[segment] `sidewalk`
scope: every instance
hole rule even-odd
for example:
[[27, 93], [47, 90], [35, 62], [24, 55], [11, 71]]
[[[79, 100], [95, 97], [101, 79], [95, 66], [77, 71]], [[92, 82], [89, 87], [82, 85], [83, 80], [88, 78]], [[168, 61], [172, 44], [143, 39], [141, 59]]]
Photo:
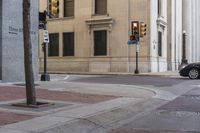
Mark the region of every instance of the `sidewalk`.
[[179, 77], [179, 72], [177, 71], [167, 71], [163, 72], [159, 72], [145, 73], [138, 74], [140, 75], [153, 76], [164, 76], [175, 77]]
[[[129, 86], [107, 85], [99, 85], [95, 84], [91, 85], [79, 83], [69, 83], [65, 81], [51, 81], [49, 82], [36, 82], [37, 101], [47, 102], [54, 103], [54, 105], [40, 108], [32, 108], [18, 107], [12, 106], [13, 103], [17, 103], [25, 101], [25, 87], [20, 84], [12, 84], [0, 83], [0, 133], [54, 133], [66, 133], [61, 131], [54, 131], [64, 129], [68, 125], [75, 125], [81, 128], [86, 124], [88, 128], [84, 129], [86, 131], [71, 131], [75, 129], [73, 128], [65, 129], [70, 133], [83, 133], [93, 129], [100, 128], [98, 124], [96, 125], [91, 121], [86, 119], [95, 118], [102, 114], [106, 113], [106, 119], [104, 118], [101, 123], [109, 123], [121, 118], [122, 114], [118, 116], [113, 116], [109, 112], [116, 110], [128, 105], [133, 104], [137, 104], [152, 97], [157, 93], [152, 90], [148, 90], [145, 88], [137, 88], [137, 86]], [[108, 120], [107, 118], [114, 118]], [[102, 132], [105, 129], [101, 129]]]
[[[37, 101], [55, 103], [51, 106], [39, 108], [30, 108], [16, 107], [12, 106], [13, 103], [17, 103], [25, 101], [25, 87], [20, 83], [12, 84], [0, 83], [0, 133], [90, 133], [107, 133], [109, 127], [115, 127], [122, 120], [129, 119], [129, 117], [135, 116], [144, 115], [144, 112], [148, 112], [164, 104], [168, 101], [176, 98], [176, 96], [168, 92], [155, 89], [131, 85], [121, 85], [99, 84], [74, 83], [65, 81], [67, 75], [53, 75], [50, 82], [36, 82]], [[150, 73], [140, 74], [138, 75], [173, 76], [177, 76], [177, 73], [171, 72], [165, 72], [161, 73]], [[162, 99], [162, 102], [148, 100], [154, 98]], [[156, 102], [155, 106], [152, 102]]]
[[130, 73], [132, 72], [127, 72], [121, 73], [123, 72], [118, 73], [114, 72], [103, 72], [99, 73], [93, 72], [78, 72], [76, 73], [72, 72], [74, 73], [66, 72], [67, 73], [56, 71], [58, 72], [52, 72], [52, 74], [70, 74], [85, 75], [136, 75], [141, 76], [139, 75], [144, 76], [179, 76], [179, 72], [177, 71], [172, 71], [156, 72], [149, 72], [145, 73], [141, 72], [138, 74], [133, 73], [135, 72]]

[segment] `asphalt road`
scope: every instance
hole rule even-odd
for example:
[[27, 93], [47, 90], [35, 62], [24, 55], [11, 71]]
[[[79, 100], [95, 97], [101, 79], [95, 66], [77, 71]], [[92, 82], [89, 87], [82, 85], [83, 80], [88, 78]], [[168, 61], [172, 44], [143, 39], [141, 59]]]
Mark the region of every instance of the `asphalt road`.
[[78, 82], [93, 83], [110, 84], [118, 84], [135, 85], [151, 85], [157, 87], [163, 87], [172, 86], [176, 84], [179, 84], [183, 82], [190, 81], [192, 81], [187, 78], [175, 77], [171, 77], [153, 76], [141, 76], [121, 75], [115, 75], [97, 76], [91, 76], [93, 77], [85, 76], [87, 77], [81, 76], [78, 79], [78, 75], [76, 80], [75, 76], [76, 77], [74, 74], [74, 79], [73, 79], [69, 81]]
[[[183, 78], [178, 76], [176, 77], [149, 76], [141, 76], [119, 75], [109, 75], [103, 76], [105, 75], [97, 76], [76, 76], [74, 75], [67, 81], [72, 82], [80, 83], [97, 84], [111, 84], [130, 85], [134, 85], [146, 87], [153, 88], [166, 91], [171, 93], [177, 96], [176, 98], [168, 101], [164, 100], [161, 100], [160, 103], [164, 103], [159, 105], [153, 110], [141, 116], [128, 121], [117, 127], [112, 128], [109, 132], [114, 133], [195, 133], [200, 133], [200, 80], [191, 80], [187, 78]], [[153, 106], [157, 103], [152, 101], [151, 105]], [[154, 99], [150, 99], [153, 101]]]
[[[108, 94], [118, 96], [134, 98], [138, 98], [143, 101], [139, 102], [141, 103], [131, 105], [131, 104], [125, 107], [91, 117], [87, 118], [93, 124], [99, 128], [92, 128], [89, 133], [200, 133], [200, 80], [191, 80], [187, 78], [183, 78], [178, 76], [159, 76], [123, 75], [52, 75], [52, 84], [43, 84], [48, 86], [50, 88], [62, 91], [77, 91], [83, 93]], [[77, 127], [85, 129], [85, 124], [80, 124], [81, 123], [85, 123], [79, 121], [79, 126], [75, 126], [75, 130]], [[160, 93], [159, 96], [153, 96], [148, 90], [156, 91], [156, 93]], [[62, 81], [62, 86], [57, 87]]]

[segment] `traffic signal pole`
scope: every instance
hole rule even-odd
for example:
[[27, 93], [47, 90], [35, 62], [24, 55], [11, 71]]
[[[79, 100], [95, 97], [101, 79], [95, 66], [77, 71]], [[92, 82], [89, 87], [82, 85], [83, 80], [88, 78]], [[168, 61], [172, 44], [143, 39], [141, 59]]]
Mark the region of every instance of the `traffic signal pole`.
[[136, 44], [136, 65], [135, 74], [139, 74], [138, 64], [138, 60], [139, 48], [139, 44]]
[[[49, 36], [48, 33], [47, 29], [47, 25], [46, 16], [49, 16], [49, 18], [54, 18], [59, 16], [59, 0], [48, 0], [48, 8], [47, 6], [48, 12], [46, 11], [43, 12], [44, 18], [43, 22], [44, 26], [44, 32], [45, 30], [47, 35], [45, 36]], [[44, 71], [42, 75], [41, 76], [41, 81], [50, 81], [50, 76], [47, 72], [47, 48], [49, 41], [49, 37], [45, 38], [48, 40], [43, 39], [45, 40], [43, 43], [44, 60]]]
[[[131, 24], [131, 31], [130, 40], [128, 41], [128, 45], [135, 44], [136, 46], [136, 65], [135, 74], [139, 74], [138, 60], [139, 56], [140, 40], [140, 38], [144, 38], [142, 37], [146, 36], [146, 27], [147, 25], [143, 22], [136, 21], [132, 21]], [[129, 61], [130, 63], [130, 60]], [[130, 68], [129, 69], [130, 71]]]
[[[50, 81], [50, 76], [47, 72], [47, 49], [48, 43], [43, 42], [43, 46], [44, 60], [44, 71], [42, 75], [41, 76], [41, 81]], [[44, 30], [47, 30], [46, 24], [47, 26], [47, 21], [45, 21], [44, 24]], [[46, 14], [46, 11], [43, 12]]]

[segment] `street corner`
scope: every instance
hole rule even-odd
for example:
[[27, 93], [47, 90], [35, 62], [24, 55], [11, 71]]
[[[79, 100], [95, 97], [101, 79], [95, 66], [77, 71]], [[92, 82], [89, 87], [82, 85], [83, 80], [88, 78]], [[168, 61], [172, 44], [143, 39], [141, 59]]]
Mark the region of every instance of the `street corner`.
[[59, 91], [55, 91], [43, 89], [36, 89], [37, 97], [37, 101], [43, 101], [53, 103], [55, 103], [50, 106], [47, 106], [39, 108], [21, 107], [16, 106], [12, 106], [13, 104], [20, 103], [25, 103], [26, 94], [25, 93], [25, 87], [23, 86], [13, 85], [5, 86], [1, 85], [0, 88], [0, 126], [4, 126], [4, 125], [16, 123], [24, 121], [29, 120], [36, 117], [41, 117], [47, 114], [58, 112], [62, 110], [68, 110], [77, 108], [88, 105], [94, 105], [98, 103], [103, 103], [107, 101], [112, 101], [112, 100], [120, 98], [121, 97], [106, 95], [86, 94], [73, 92], [65, 91], [63, 92]]

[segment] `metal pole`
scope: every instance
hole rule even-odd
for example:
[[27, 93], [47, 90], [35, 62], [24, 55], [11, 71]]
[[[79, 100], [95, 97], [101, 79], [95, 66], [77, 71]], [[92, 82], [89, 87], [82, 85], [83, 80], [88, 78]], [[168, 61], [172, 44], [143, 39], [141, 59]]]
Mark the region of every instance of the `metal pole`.
[[[41, 81], [50, 81], [50, 76], [47, 72], [47, 49], [48, 43], [43, 43], [44, 47], [44, 52], [43, 50], [44, 54], [44, 71], [42, 75], [41, 76]], [[45, 20], [44, 25], [44, 30], [48, 29], [46, 27], [47, 22]], [[46, 14], [46, 11], [43, 12]]]
[[128, 72], [131, 72], [130, 68], [131, 69], [130, 65], [131, 65], [130, 52], [130, 48], [131, 48], [129, 44], [128, 46]]
[[136, 65], [135, 74], [139, 74], [138, 65], [138, 57], [139, 47], [137, 43], [136, 45]]
[[184, 65], [188, 64], [188, 62], [186, 58], [186, 33], [184, 30], [183, 33], [182, 40], [183, 38], [182, 43], [182, 59], [181, 66]]

